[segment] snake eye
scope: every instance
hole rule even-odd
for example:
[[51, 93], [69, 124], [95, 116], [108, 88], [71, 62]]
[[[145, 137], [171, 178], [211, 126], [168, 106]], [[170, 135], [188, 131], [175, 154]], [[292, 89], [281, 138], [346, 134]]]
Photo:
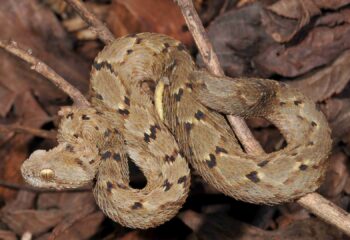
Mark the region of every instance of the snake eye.
[[54, 178], [54, 174], [55, 175], [53, 170], [51, 169], [42, 169], [40, 172], [40, 176], [43, 180], [50, 181]]

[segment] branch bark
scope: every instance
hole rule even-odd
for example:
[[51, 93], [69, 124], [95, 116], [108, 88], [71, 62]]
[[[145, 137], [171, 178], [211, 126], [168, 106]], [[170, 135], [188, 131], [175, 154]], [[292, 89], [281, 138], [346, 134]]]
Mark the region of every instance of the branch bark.
[[[208, 69], [214, 74], [220, 76], [224, 76], [224, 72], [220, 66], [218, 59], [208, 38], [205, 30], [191, 0], [176, 0], [181, 10], [189, 29], [192, 34], [204, 61]], [[297, 200], [299, 204], [328, 223], [334, 225], [345, 233], [350, 236], [350, 218], [348, 213], [320, 195], [316, 193], [310, 193]], [[264, 153], [264, 151], [259, 143], [255, 139], [243, 119], [232, 116], [227, 116], [235, 133], [247, 152], [254, 154], [259, 154]]]
[[101, 41], [102, 41], [107, 45], [113, 41], [115, 39], [113, 35], [103, 22], [102, 22], [91, 12], [90, 12], [80, 0], [65, 0], [69, 5], [73, 7], [76, 12], [80, 15], [82, 19], [92, 27], [93, 31], [95, 31], [99, 37]]

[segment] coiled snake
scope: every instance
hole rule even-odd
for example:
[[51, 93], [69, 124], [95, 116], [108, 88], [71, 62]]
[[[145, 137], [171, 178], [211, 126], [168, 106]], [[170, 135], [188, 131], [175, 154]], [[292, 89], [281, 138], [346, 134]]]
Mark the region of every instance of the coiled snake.
[[[24, 179], [33, 186], [58, 189], [78, 187], [93, 181], [94, 185], [93, 192], [98, 205], [107, 216], [125, 226], [136, 228], [147, 228], [159, 225], [173, 217], [182, 206], [189, 192], [190, 176], [187, 160], [206, 182], [225, 194], [250, 203], [275, 204], [293, 200], [317, 189], [322, 182], [327, 166], [327, 158], [331, 148], [330, 130], [323, 114], [316, 109], [315, 105], [298, 91], [275, 81], [262, 79], [217, 77], [197, 68], [183, 45], [168, 36], [150, 33], [142, 33], [119, 38], [99, 53], [94, 62], [91, 73], [91, 107], [66, 109], [60, 112], [62, 119], [59, 127], [58, 146], [48, 151], [37, 150], [23, 164], [21, 169]], [[278, 127], [289, 145], [279, 151], [258, 156], [248, 155], [242, 150], [223, 114], [232, 114], [244, 117], [260, 116], [268, 119]], [[143, 172], [147, 180], [147, 184], [142, 190], [129, 187], [128, 160], [132, 160]]]

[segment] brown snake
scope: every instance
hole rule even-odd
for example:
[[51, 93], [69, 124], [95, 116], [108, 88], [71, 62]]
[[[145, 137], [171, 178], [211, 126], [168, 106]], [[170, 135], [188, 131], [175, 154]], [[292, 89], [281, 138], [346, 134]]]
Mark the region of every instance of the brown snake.
[[[59, 129], [58, 146], [48, 151], [36, 150], [22, 166], [22, 174], [26, 181], [33, 186], [58, 189], [78, 187], [93, 181], [94, 185], [93, 193], [99, 206], [107, 216], [125, 226], [136, 228], [147, 228], [159, 225], [173, 217], [182, 206], [188, 194], [190, 183], [190, 173], [187, 160], [207, 182], [223, 193], [237, 199], [253, 203], [274, 204], [293, 200], [317, 189], [322, 182], [327, 166], [327, 158], [331, 148], [330, 130], [323, 114], [316, 109], [315, 104], [296, 90], [275, 81], [262, 79], [217, 77], [198, 69], [181, 43], [164, 35], [148, 33], [142, 33], [121, 38], [109, 45], [96, 57], [91, 74], [91, 107], [83, 108], [74, 107], [61, 111], [62, 118]], [[232, 114], [244, 117], [262, 117], [268, 119], [278, 127], [288, 144], [284, 149], [273, 153], [256, 156], [246, 154], [241, 148], [223, 114]], [[147, 184], [142, 190], [129, 187], [128, 160], [132, 160], [143, 172], [147, 180]]]

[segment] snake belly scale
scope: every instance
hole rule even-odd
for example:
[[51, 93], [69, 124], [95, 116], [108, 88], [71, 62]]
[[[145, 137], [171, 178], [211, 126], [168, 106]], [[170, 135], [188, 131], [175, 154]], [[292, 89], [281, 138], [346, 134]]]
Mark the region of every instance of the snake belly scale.
[[[76, 188], [93, 181], [93, 191], [97, 204], [107, 216], [125, 226], [135, 228], [155, 227], [172, 218], [179, 211], [189, 193], [190, 177], [189, 163], [196, 169], [206, 182], [225, 194], [237, 199], [253, 203], [274, 204], [293, 200], [317, 189], [322, 182], [327, 166], [327, 160], [331, 147], [330, 129], [325, 118], [312, 102], [296, 90], [276, 81], [252, 78], [237, 78], [217, 77], [204, 70], [198, 69], [181, 43], [165, 35], [150, 33], [141, 33], [120, 38], [103, 49], [95, 59], [91, 73], [90, 95], [91, 107], [81, 108], [72, 107], [61, 110], [61, 120], [58, 137], [58, 146], [48, 151], [37, 150], [23, 164], [21, 169], [24, 179], [30, 184], [38, 187], [59, 189]], [[231, 114], [243, 117], [265, 117], [278, 127], [288, 143], [284, 149], [271, 153], [257, 156], [246, 154], [241, 148], [223, 114]], [[133, 161], [142, 171], [147, 179], [147, 185], [142, 189], [135, 189], [129, 186], [129, 176], [128, 161]]]

